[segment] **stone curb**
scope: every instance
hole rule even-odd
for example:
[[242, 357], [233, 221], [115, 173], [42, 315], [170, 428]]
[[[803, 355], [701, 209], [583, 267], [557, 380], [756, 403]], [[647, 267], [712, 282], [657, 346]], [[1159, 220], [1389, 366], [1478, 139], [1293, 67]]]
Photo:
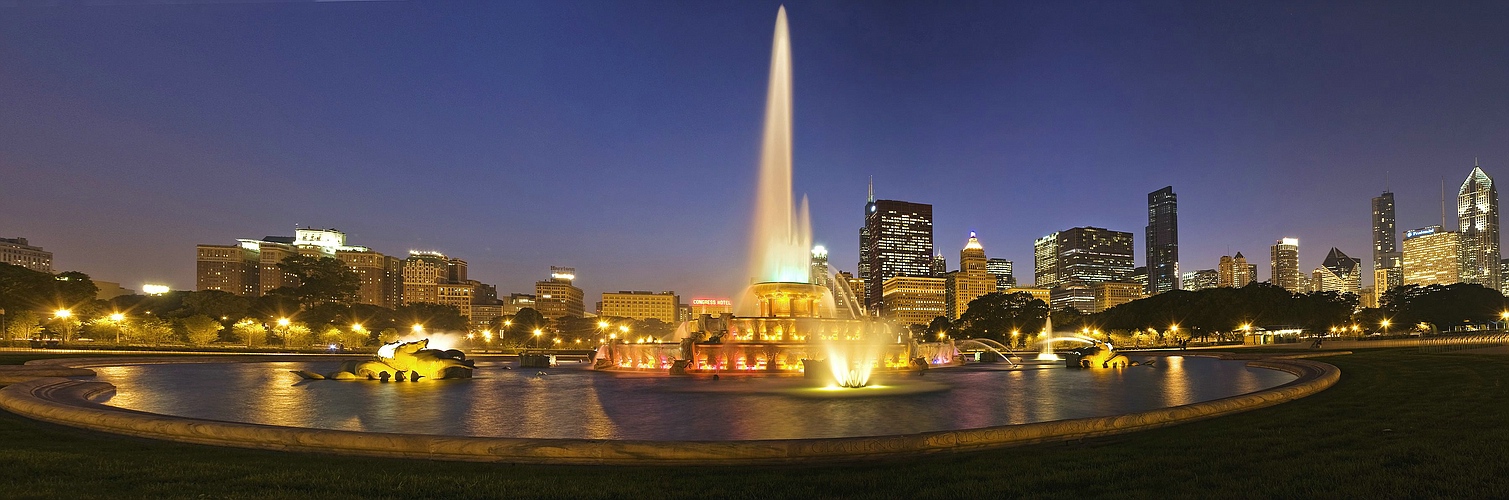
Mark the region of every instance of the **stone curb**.
[[382, 433], [302, 428], [184, 418], [127, 410], [94, 403], [115, 391], [111, 384], [58, 378], [44, 378], [0, 388], [0, 408], [35, 420], [105, 432], [187, 443], [259, 449], [380, 457], [537, 464], [640, 465], [731, 465], [847, 462], [964, 452], [1097, 437], [1168, 426], [1262, 408], [1312, 395], [1333, 386], [1340, 378], [1340, 370], [1330, 364], [1300, 359], [1249, 360], [1248, 365], [1296, 374], [1298, 379], [1274, 388], [1226, 398], [1128, 414], [971, 429], [870, 437], [729, 441], [664, 441], [502, 438]]

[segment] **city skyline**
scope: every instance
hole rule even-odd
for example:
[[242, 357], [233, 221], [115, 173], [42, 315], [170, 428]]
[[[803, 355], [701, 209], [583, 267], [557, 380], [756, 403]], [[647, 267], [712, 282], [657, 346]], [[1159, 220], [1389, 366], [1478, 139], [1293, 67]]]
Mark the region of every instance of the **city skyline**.
[[[5, 203], [4, 237], [23, 237], [55, 254], [56, 270], [76, 270], [133, 288], [146, 281], [194, 287], [194, 244], [285, 232], [290, 225], [336, 227], [385, 254], [434, 249], [469, 260], [474, 276], [509, 292], [527, 291], [549, 265], [578, 267], [588, 296], [623, 288], [675, 290], [685, 296], [726, 296], [738, 289], [743, 238], [757, 160], [765, 27], [774, 3], [680, 12], [586, 14], [561, 6], [487, 6], [472, 20], [458, 7], [402, 5], [20, 9], [0, 29], [0, 61], [16, 71], [0, 75], [0, 102], [17, 111], [0, 118], [0, 161], [13, 188]], [[1067, 227], [1092, 226], [1136, 233], [1144, 224], [1145, 192], [1171, 184], [1183, 197], [1180, 269], [1213, 269], [1222, 254], [1258, 255], [1281, 236], [1301, 239], [1300, 270], [1318, 267], [1327, 247], [1362, 256], [1370, 241], [1366, 200], [1389, 188], [1396, 194], [1399, 230], [1439, 224], [1437, 183], [1456, 184], [1478, 155], [1495, 179], [1508, 161], [1502, 98], [1502, 47], [1455, 31], [1492, 17], [1464, 7], [1420, 13], [1410, 6], [1378, 6], [1365, 19], [1410, 34], [1407, 47], [1356, 26], [1331, 34], [1317, 28], [1349, 11], [1340, 7], [1199, 7], [1129, 6], [1070, 21], [1054, 6], [974, 6], [967, 8], [802, 4], [795, 38], [796, 190], [811, 196], [815, 243], [828, 247], [834, 269], [854, 272], [856, 212], [871, 174], [879, 198], [935, 205], [935, 241], [953, 242], [977, 230], [995, 258], [1030, 263], [1033, 239]], [[380, 56], [331, 63], [380, 34], [448, 39], [463, 49], [419, 67], [382, 69]], [[1293, 86], [1258, 90], [1218, 71], [1245, 61], [1268, 70], [1282, 57], [1290, 57]], [[617, 90], [593, 86], [584, 65], [648, 55], [651, 64]], [[483, 29], [512, 16], [537, 24], [471, 44], [403, 19], [415, 15], [448, 27]], [[908, 32], [944, 33], [918, 49], [874, 39], [848, 17]], [[127, 32], [143, 23], [184, 30], [213, 42], [181, 54], [171, 38]], [[1182, 45], [1212, 20], [1237, 22], [1230, 40], [1198, 50]], [[1323, 66], [1354, 40], [1373, 36], [1351, 64], [1368, 66], [1349, 76]], [[580, 37], [552, 50], [560, 64], [488, 47], [516, 42], [542, 51], [559, 36]], [[231, 39], [274, 25], [289, 47], [240, 47]], [[91, 32], [47, 47], [29, 40], [36, 30]], [[1423, 104], [1369, 105], [1368, 100], [1400, 100], [1422, 87], [1443, 90]], [[268, 56], [287, 64], [286, 74], [251, 77]], [[359, 84], [372, 76], [400, 87], [438, 85], [450, 94]], [[618, 14], [645, 22], [614, 24], [614, 37], [590, 32]], [[352, 41], [323, 38], [314, 21], [331, 22]], [[980, 51], [953, 52], [974, 44], [1015, 51], [999, 60]], [[217, 24], [217, 12], [253, 13], [236, 25]], [[1368, 80], [1386, 74], [1414, 74], [1414, 85]], [[1183, 71], [1196, 83], [1173, 89], [1166, 79]], [[963, 70], [985, 82], [967, 86], [948, 78]], [[520, 61], [533, 63], [521, 75], [499, 69]], [[185, 75], [181, 80], [157, 81], [150, 70]], [[134, 55], [113, 52], [121, 40], [133, 40]], [[724, 76], [704, 65], [715, 58], [733, 73]], [[995, 34], [1031, 20], [1019, 36]], [[623, 38], [638, 51], [609, 50]], [[1016, 270], [1019, 282], [1031, 283], [1031, 271]], [[351, 18], [375, 23], [366, 33]], [[1137, 50], [1175, 49], [1156, 57]], [[1140, 66], [1114, 60], [1130, 53]], [[594, 141], [607, 147], [570, 149]]]

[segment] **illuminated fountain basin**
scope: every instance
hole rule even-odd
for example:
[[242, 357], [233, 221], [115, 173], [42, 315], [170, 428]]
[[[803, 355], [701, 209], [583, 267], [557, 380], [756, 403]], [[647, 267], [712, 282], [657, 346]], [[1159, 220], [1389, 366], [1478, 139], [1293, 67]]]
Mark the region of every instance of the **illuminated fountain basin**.
[[1212, 358], [1171, 356], [1155, 365], [1114, 370], [1072, 370], [1055, 367], [1012, 369], [1004, 364], [966, 366], [929, 372], [924, 378], [903, 372], [876, 373], [869, 388], [838, 391], [810, 386], [803, 377], [754, 375], [711, 380], [710, 376], [679, 377], [589, 370], [586, 364], [548, 370], [542, 377], [534, 370], [503, 370], [504, 362], [479, 361], [473, 378], [422, 383], [334, 383], [302, 380], [287, 370], [332, 371], [341, 362], [168, 364], [96, 368], [99, 380], [116, 385], [118, 393], [104, 404], [135, 410], [204, 419], [313, 428], [465, 436], [658, 440], [732, 440], [846, 437], [904, 434], [1121, 414], [1215, 399], [1274, 387], [1296, 378], [1288, 373]]

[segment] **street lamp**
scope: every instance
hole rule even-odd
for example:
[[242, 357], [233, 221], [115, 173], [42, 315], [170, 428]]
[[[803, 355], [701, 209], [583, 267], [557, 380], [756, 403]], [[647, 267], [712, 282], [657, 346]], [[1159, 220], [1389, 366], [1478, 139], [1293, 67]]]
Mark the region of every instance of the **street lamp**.
[[72, 317], [72, 311], [68, 309], [59, 309], [54, 313], [55, 318], [63, 321], [63, 327], [64, 331], [63, 338], [63, 343], [66, 343], [71, 331], [71, 326], [67, 320]]
[[117, 312], [108, 316], [109, 320], [115, 324], [116, 337], [115, 342], [118, 347], [120, 345], [121, 335], [124, 326], [125, 314]]
[[1390, 324], [1391, 321], [1389, 319], [1385, 319], [1381, 321], [1381, 325], [1383, 330], [1383, 334], [1387, 336], [1387, 329]]
[[285, 317], [278, 319], [276, 323], [279, 327], [279, 334], [278, 336], [283, 347], [287, 347], [287, 328], [291, 323], [289, 319]]
[[416, 323], [411, 326], [411, 331], [417, 334], [421, 334], [424, 332], [424, 328], [422, 324]]
[[[536, 339], [542, 335], [542, 330], [538, 328], [537, 328], [533, 330], [533, 337]], [[532, 343], [535, 342], [532, 339]]]

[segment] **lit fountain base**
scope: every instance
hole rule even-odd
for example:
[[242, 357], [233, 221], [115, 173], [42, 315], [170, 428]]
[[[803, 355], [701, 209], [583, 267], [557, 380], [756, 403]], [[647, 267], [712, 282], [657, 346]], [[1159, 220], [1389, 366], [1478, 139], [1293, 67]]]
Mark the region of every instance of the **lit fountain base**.
[[851, 359], [869, 358], [872, 371], [898, 371], [918, 368], [914, 361], [921, 357], [930, 366], [954, 365], [957, 352], [951, 343], [890, 344], [872, 345], [856, 341], [833, 341], [829, 344], [797, 342], [674, 343], [608, 344], [599, 349], [595, 363], [596, 368], [606, 370], [696, 373], [804, 373], [804, 363], [823, 363], [831, 357], [830, 352], [838, 351]]

